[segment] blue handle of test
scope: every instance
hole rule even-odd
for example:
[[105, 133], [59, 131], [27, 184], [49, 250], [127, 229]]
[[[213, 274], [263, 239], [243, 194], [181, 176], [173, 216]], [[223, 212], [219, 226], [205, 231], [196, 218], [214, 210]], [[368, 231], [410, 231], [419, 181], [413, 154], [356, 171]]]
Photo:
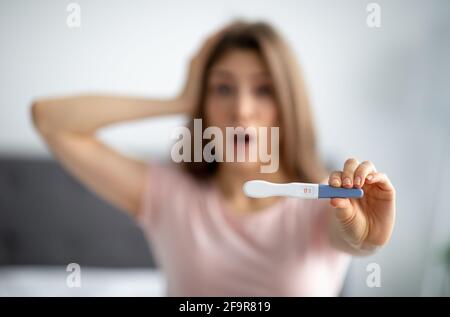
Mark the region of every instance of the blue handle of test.
[[319, 193], [318, 197], [321, 198], [359, 198], [363, 197], [364, 193], [365, 192], [361, 189], [355, 188], [349, 188], [333, 187], [328, 185], [324, 185], [320, 184], [319, 187]]

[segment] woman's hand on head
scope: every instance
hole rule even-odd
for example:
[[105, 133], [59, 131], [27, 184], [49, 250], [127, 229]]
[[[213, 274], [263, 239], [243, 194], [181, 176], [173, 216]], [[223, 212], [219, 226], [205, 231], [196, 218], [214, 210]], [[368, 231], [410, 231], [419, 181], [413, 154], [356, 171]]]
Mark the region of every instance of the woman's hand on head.
[[364, 196], [359, 199], [335, 198], [330, 199], [330, 204], [335, 210], [334, 219], [343, 235], [342, 238], [352, 247], [358, 250], [369, 251], [382, 246], [389, 240], [393, 229], [395, 218], [395, 189], [387, 176], [383, 173], [377, 172], [373, 163], [369, 161], [359, 162], [354, 158], [346, 160], [342, 171], [335, 171], [330, 174], [328, 182], [332, 187], [357, 188], [362, 188], [364, 192]]
[[189, 65], [186, 81], [181, 93], [177, 96], [176, 101], [185, 113], [192, 115], [194, 114], [198, 106], [201, 95], [203, 76], [206, 67], [207, 61], [214, 47], [217, 43], [223, 31], [219, 31], [209, 36], [192, 58]]

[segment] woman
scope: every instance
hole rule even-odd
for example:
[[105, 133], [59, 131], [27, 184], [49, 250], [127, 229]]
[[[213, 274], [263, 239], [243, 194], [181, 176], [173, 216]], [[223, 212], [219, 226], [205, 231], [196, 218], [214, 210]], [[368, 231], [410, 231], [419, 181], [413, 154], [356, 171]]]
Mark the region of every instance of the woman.
[[[377, 171], [373, 163], [349, 158], [341, 170], [327, 173], [318, 157], [308, 99], [292, 53], [277, 32], [265, 23], [235, 22], [219, 31], [208, 39], [191, 62], [188, 79], [183, 91], [177, 98], [162, 100], [99, 96], [81, 96], [36, 101], [32, 108], [34, 123], [53, 153], [68, 170], [97, 194], [134, 217], [146, 234], [156, 258], [168, 281], [168, 294], [172, 295], [327, 296], [338, 295], [350, 255], [370, 254], [388, 242], [393, 228], [395, 212], [395, 190], [387, 176]], [[99, 128], [114, 123], [154, 116], [181, 113], [203, 120], [203, 128], [214, 126], [225, 132], [225, 127], [280, 127], [280, 167], [273, 173], [260, 173], [261, 160], [250, 162], [197, 162], [178, 164], [145, 163], [126, 157], [96, 140], [95, 133]], [[262, 179], [275, 182], [319, 182], [338, 187], [362, 188], [366, 195], [361, 199], [302, 200], [291, 198], [272, 198], [254, 199], [246, 197], [242, 190], [243, 183], [251, 179]]]

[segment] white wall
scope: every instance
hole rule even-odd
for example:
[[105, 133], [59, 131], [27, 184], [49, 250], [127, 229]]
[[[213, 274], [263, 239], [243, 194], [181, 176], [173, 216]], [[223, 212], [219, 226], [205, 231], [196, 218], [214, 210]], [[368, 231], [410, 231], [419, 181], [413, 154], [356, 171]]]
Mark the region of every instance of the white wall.
[[[237, 1], [233, 0], [221, 1], [92, 1], [27, 1], [21, 0], [0, 2], [0, 154], [49, 155], [31, 127], [28, 107], [35, 97], [83, 92], [109, 92], [159, 97], [172, 97], [182, 86], [188, 60], [206, 35], [234, 17], [261, 18], [272, 22], [287, 38], [296, 51], [305, 72], [318, 124], [322, 151], [329, 158], [339, 163], [349, 156], [373, 160], [379, 169], [388, 173], [398, 190], [398, 219], [392, 242], [377, 255], [355, 261], [345, 294], [366, 296], [393, 295], [415, 295], [436, 293], [439, 285], [430, 284], [428, 264], [435, 255], [432, 233], [440, 223], [440, 241], [448, 240], [448, 230], [442, 224], [450, 218], [445, 215], [442, 194], [438, 198], [435, 192], [436, 184], [443, 183], [441, 167], [450, 162], [443, 160], [443, 149], [449, 149], [449, 120], [450, 19], [450, 3], [444, 0], [426, 1], [376, 1], [382, 8], [381, 29], [371, 29], [366, 26], [366, 5], [372, 1], [351, 0], [341, 1]], [[131, 126], [122, 126], [105, 131], [101, 136], [109, 143], [136, 156], [168, 156], [171, 129], [183, 122], [183, 117], [148, 120]], [[368, 288], [365, 283], [367, 263], [378, 262], [382, 269], [382, 288]], [[71, 29], [66, 26], [66, 6], [71, 2], [78, 2], [81, 7], [81, 29]], [[433, 218], [436, 212], [441, 218]]]

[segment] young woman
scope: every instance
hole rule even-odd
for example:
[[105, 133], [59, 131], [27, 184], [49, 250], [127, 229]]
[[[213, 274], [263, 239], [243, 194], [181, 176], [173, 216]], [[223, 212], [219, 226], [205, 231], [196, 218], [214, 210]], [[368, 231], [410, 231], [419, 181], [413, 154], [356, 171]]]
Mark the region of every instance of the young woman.
[[[316, 149], [313, 122], [304, 85], [293, 55], [284, 41], [274, 29], [265, 23], [234, 22], [208, 38], [191, 63], [187, 82], [181, 94], [171, 100], [162, 100], [90, 95], [38, 100], [32, 107], [32, 115], [37, 129], [59, 161], [84, 184], [97, 194], [135, 218], [146, 234], [160, 267], [167, 276], [169, 295], [324, 296], [338, 295], [351, 255], [369, 254], [387, 243], [393, 229], [395, 213], [395, 190], [387, 176], [377, 171], [373, 163], [349, 158], [341, 170], [328, 173], [323, 166]], [[203, 128], [215, 126], [225, 133], [225, 127], [280, 127], [279, 169], [272, 173], [260, 173], [261, 161], [246, 162], [146, 163], [129, 158], [101, 143], [95, 136], [96, 130], [112, 123], [178, 113], [203, 120]], [[254, 199], [246, 197], [242, 190], [243, 182], [252, 179], [263, 179], [275, 182], [303, 182], [326, 183], [337, 187], [362, 188], [366, 195], [361, 199], [302, 200], [293, 198], [272, 198]]]

